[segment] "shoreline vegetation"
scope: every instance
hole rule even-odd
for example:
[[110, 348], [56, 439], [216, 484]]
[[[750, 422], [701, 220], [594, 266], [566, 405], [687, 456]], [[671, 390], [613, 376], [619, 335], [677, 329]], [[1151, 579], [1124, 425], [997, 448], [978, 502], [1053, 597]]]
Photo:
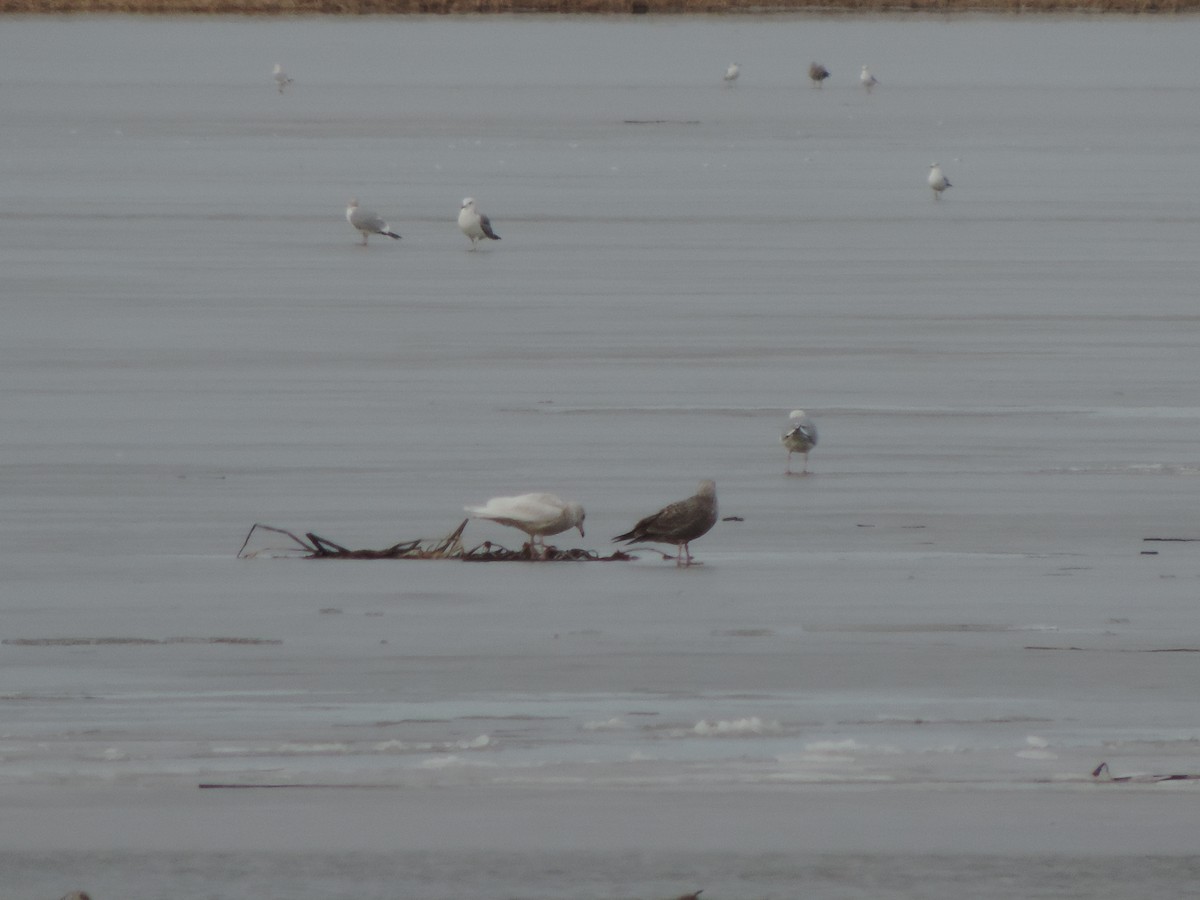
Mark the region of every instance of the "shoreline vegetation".
[[898, 13], [1081, 14], [1175, 14], [1200, 12], [1200, 0], [0, 0], [0, 14], [48, 15], [53, 14], [218, 15], [274, 16], [307, 15], [435, 15], [524, 14], [646, 15], [729, 14], [742, 15], [800, 13], [843, 15]]

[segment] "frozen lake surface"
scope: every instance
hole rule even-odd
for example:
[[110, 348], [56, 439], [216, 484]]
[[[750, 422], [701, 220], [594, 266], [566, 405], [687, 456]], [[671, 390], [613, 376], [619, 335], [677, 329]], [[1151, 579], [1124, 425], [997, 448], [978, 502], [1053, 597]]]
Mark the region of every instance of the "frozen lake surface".
[[[1096, 783], [1090, 775], [1200, 774], [1200, 544], [1144, 540], [1197, 537], [1200, 177], [1196, 18], [914, 18], [173, 20], [7, 18], [0, 34], [2, 352], [0, 674], [0, 864], [7, 898], [53, 900], [74, 887], [117, 898], [666, 898], [704, 887], [704, 898], [1180, 897], [1197, 881], [1195, 781]], [[252, 522], [374, 548], [452, 531], [467, 506], [499, 494], [548, 489], [587, 506], [587, 533], [551, 542], [603, 551], [641, 516], [692, 493], [701, 478], [715, 478], [724, 521], [691, 548], [703, 565], [681, 570], [649, 550], [630, 563], [315, 562], [235, 556]], [[808, 476], [786, 477], [779, 435], [795, 407], [808, 409], [821, 431]], [[404, 235], [362, 247], [342, 212], [354, 195]], [[471, 194], [503, 237], [472, 254], [454, 219]], [[521, 543], [513, 530], [473, 521], [466, 542]], [[935, 202], [924, 177], [936, 159], [955, 186]], [[818, 91], [805, 74], [815, 58], [834, 73]], [[281, 95], [270, 77], [278, 60], [296, 81]], [[882, 82], [869, 96], [856, 83], [863, 62]], [[720, 76], [734, 59], [744, 72], [732, 88]]]

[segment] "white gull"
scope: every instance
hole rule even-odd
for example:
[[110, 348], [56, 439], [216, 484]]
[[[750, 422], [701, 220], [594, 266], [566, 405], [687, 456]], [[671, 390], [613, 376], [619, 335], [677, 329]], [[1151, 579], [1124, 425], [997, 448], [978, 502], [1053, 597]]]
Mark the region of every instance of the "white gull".
[[512, 496], [493, 497], [482, 506], [468, 506], [464, 509], [471, 517], [489, 520], [524, 531], [529, 537], [533, 549], [541, 548], [541, 554], [545, 556], [544, 536], [562, 533], [573, 527], [584, 537], [585, 511], [580, 503], [564, 501], [554, 494], [541, 492]]
[[458, 219], [458, 227], [471, 241], [471, 250], [475, 249], [477, 241], [484, 239], [500, 240], [499, 236], [494, 232], [489, 218], [478, 211], [475, 198], [468, 197], [463, 199]]
[[953, 186], [947, 178], [938, 163], [935, 162], [931, 164], [927, 181], [934, 194], [934, 199], [939, 199], [942, 192], [946, 189]]
[[794, 410], [790, 413], [788, 429], [781, 435], [781, 441], [788, 451], [786, 474], [793, 474], [790, 467], [791, 457], [794, 452], [801, 452], [804, 457], [804, 474], [808, 473], [808, 452], [817, 445], [818, 437], [816, 426], [803, 410]]
[[860, 83], [866, 90], [869, 94], [873, 87], [879, 83], [875, 76], [871, 72], [867, 65], [863, 65], [860, 74]]
[[376, 212], [360, 208], [357, 198], [349, 200], [346, 211], [346, 219], [353, 227], [362, 233], [362, 245], [367, 246], [369, 234], [380, 234], [396, 239], [400, 239], [400, 235], [392, 231], [388, 223]]
[[281, 64], [277, 63], [274, 66], [273, 77], [280, 93], [283, 93], [288, 85], [292, 83], [293, 79], [286, 74], [283, 69]]

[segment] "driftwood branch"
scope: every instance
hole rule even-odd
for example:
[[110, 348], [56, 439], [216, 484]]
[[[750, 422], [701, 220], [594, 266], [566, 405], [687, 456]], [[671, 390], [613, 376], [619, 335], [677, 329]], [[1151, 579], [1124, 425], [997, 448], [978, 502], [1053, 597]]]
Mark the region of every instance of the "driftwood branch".
[[[252, 558], [260, 555], [297, 556], [308, 559], [449, 559], [473, 562], [505, 561], [629, 561], [636, 557], [619, 550], [607, 557], [592, 551], [580, 549], [561, 550], [547, 545], [544, 554], [527, 542], [517, 551], [487, 541], [471, 549], [464, 548], [461, 538], [469, 519], [464, 519], [455, 529], [440, 539], [420, 539], [400, 542], [382, 550], [366, 549], [351, 550], [312, 532], [306, 532], [303, 538], [287, 530], [257, 523], [252, 526], [237, 554], [238, 558]], [[269, 548], [247, 552], [252, 536], [257, 529], [287, 536], [295, 546], [285, 548]]]

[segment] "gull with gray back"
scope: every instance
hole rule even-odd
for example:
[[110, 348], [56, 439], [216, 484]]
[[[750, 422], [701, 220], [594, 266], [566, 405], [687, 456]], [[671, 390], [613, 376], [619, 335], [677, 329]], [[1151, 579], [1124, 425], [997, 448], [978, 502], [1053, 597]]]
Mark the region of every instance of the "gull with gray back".
[[458, 219], [458, 227], [471, 241], [471, 250], [476, 249], [476, 242], [485, 239], [500, 240], [499, 236], [495, 233], [489, 218], [478, 210], [476, 199], [468, 197], [463, 199]]
[[802, 453], [804, 458], [804, 470], [802, 474], [808, 474], [808, 452], [817, 445], [818, 437], [816, 426], [803, 410], [793, 410], [790, 414], [788, 427], [781, 436], [781, 441], [788, 451], [787, 466], [784, 474], [798, 474], [792, 472], [790, 465], [792, 454], [796, 452]]
[[356, 198], [349, 201], [346, 211], [346, 218], [349, 223], [362, 234], [362, 245], [367, 246], [369, 234], [379, 234], [398, 240], [401, 236], [391, 230], [390, 225], [375, 211], [360, 208]]
[[952, 185], [937, 162], [931, 164], [927, 181], [935, 199], [940, 199], [941, 193]]

